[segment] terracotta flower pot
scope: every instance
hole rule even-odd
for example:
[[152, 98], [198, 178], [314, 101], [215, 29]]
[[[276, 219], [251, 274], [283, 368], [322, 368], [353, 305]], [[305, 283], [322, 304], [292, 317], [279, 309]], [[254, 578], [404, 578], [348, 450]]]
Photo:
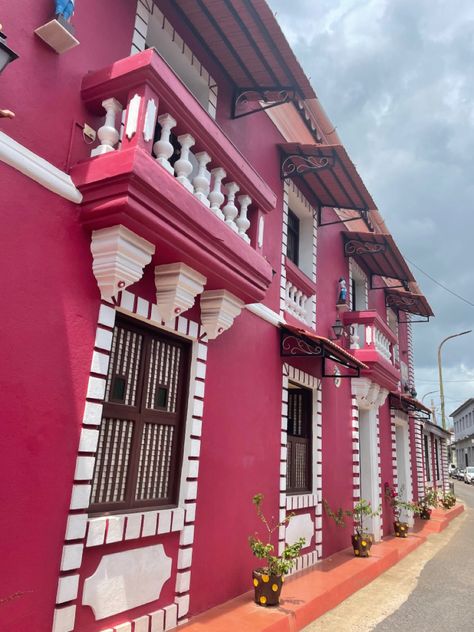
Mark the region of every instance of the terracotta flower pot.
[[420, 513], [420, 518], [424, 520], [428, 520], [430, 519], [432, 510], [429, 508], [423, 508]]
[[373, 543], [373, 536], [369, 534], [362, 534], [361, 536], [354, 534], [351, 539], [355, 557], [369, 557], [369, 552]]
[[262, 569], [257, 569], [252, 572], [255, 595], [255, 603], [262, 606], [274, 606], [279, 604], [281, 591], [284, 580], [283, 576], [272, 575], [264, 573]]
[[396, 521], [393, 522], [394, 526], [395, 536], [398, 537], [402, 538], [406, 538], [408, 534], [408, 523], [404, 522]]

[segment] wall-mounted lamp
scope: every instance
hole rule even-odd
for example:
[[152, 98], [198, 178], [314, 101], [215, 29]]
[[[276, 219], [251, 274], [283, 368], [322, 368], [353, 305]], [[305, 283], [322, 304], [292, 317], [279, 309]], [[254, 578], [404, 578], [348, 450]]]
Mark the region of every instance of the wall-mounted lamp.
[[345, 326], [337, 316], [335, 323], [331, 327], [333, 331], [334, 335], [333, 340], [339, 339], [343, 337], [348, 337], [351, 335], [351, 331], [352, 327], [350, 326]]
[[5, 69], [7, 65], [17, 59], [20, 56], [12, 50], [6, 43], [6, 37], [0, 30], [0, 73]]

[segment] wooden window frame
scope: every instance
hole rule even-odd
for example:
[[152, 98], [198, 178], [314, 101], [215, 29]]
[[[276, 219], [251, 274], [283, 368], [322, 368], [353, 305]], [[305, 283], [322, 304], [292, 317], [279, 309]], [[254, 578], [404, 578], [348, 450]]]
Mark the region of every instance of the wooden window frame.
[[[290, 463], [290, 467], [287, 472], [287, 486], [286, 491], [287, 495], [295, 495], [312, 493], [313, 487], [313, 421], [313, 391], [298, 384], [294, 384], [295, 388], [288, 388], [288, 415], [287, 438], [287, 452], [291, 454]], [[304, 394], [304, 421], [306, 428], [305, 436], [294, 435], [290, 434], [290, 417], [289, 419], [290, 406], [289, 401], [291, 392], [296, 390]], [[291, 486], [291, 482], [295, 483], [296, 477], [296, 461], [293, 447], [298, 444], [303, 444], [307, 446], [306, 474], [308, 483], [308, 487], [302, 488]]]
[[[178, 503], [180, 480], [183, 456], [189, 389], [190, 368], [192, 351], [192, 343], [180, 337], [126, 317], [120, 314], [116, 320], [115, 327], [122, 325], [127, 329], [143, 336], [143, 342], [137, 380], [135, 405], [131, 406], [116, 402], [103, 400], [102, 423], [107, 419], [129, 420], [133, 422], [133, 426], [125, 491], [124, 501], [94, 503], [92, 497], [88, 512], [95, 516], [137, 512], [146, 509], [162, 509], [176, 507]], [[169, 474], [170, 479], [168, 497], [161, 499], [136, 499], [136, 491], [138, 479], [142, 436], [146, 423], [154, 423], [162, 425], [172, 425], [176, 428]], [[171, 342], [182, 347], [182, 358], [177, 379], [177, 390], [181, 390], [181, 394], [176, 396], [176, 411], [170, 414], [162, 409], [146, 409], [146, 379], [147, 371], [150, 367], [151, 351], [151, 344], [154, 339]], [[113, 382], [111, 378], [110, 393], [112, 393]], [[96, 473], [94, 469], [93, 481]]]
[[[299, 262], [300, 236], [300, 218], [288, 207], [287, 235], [287, 257], [297, 266], [299, 266]], [[291, 255], [290, 250], [290, 237], [292, 241], [294, 246], [294, 259]]]

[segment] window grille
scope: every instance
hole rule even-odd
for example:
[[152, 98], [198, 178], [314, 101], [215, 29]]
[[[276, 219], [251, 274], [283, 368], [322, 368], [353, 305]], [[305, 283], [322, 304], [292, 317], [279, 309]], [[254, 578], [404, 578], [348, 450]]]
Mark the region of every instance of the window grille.
[[304, 388], [294, 388], [290, 387], [288, 391], [288, 418], [287, 441], [287, 493], [296, 493], [311, 492], [312, 488], [312, 433], [311, 429], [312, 421], [312, 391]]
[[189, 344], [150, 328], [141, 327], [123, 318], [119, 318], [114, 330], [94, 474], [92, 483], [91, 512], [105, 512], [149, 506], [167, 506], [176, 504], [182, 451], [189, 355]]

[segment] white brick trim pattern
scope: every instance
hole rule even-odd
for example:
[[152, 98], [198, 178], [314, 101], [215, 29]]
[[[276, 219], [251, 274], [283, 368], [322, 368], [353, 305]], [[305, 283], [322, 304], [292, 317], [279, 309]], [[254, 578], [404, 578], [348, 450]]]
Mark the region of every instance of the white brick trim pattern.
[[417, 480], [417, 489], [418, 499], [423, 498], [425, 491], [425, 473], [424, 466], [423, 443], [423, 423], [411, 417], [412, 421], [415, 441], [415, 457]]
[[[396, 416], [394, 412], [391, 409], [390, 416], [391, 440], [392, 468], [393, 482], [394, 491], [398, 493], [398, 476], [397, 453], [396, 428], [396, 424], [395, 420]], [[411, 464], [411, 458], [409, 453], [408, 457]]]
[[[180, 316], [165, 324], [161, 320], [157, 306], [127, 291], [119, 292], [115, 303], [102, 302], [99, 311], [98, 322], [85, 405], [77, 459], [58, 584], [58, 593], [52, 632], [72, 632], [74, 628], [75, 610], [80, 604], [71, 604], [77, 600], [77, 583], [67, 579], [76, 576], [81, 566], [84, 548], [99, 546], [175, 532], [180, 532], [175, 595], [175, 603], [161, 610], [115, 627], [114, 631], [129, 629], [151, 631], [170, 630], [183, 621], [189, 609], [189, 592], [198, 479], [207, 355], [207, 344], [202, 338], [200, 324]], [[123, 313], [193, 341], [192, 369], [189, 387], [189, 398], [181, 478], [179, 506], [173, 509], [154, 510], [88, 518], [87, 513], [100, 425], [102, 418], [102, 401], [112, 341], [112, 333], [117, 312]], [[66, 581], [68, 604], [63, 606]]]
[[[317, 268], [317, 221], [315, 211], [303, 194], [296, 186], [293, 181], [285, 180], [283, 190], [282, 244], [280, 283], [280, 317], [284, 318], [286, 309], [287, 291], [287, 282], [285, 262], [287, 250], [288, 220], [288, 212], [290, 195], [296, 197], [300, 205], [304, 206], [307, 211], [313, 217], [312, 228], [312, 247], [311, 258], [312, 268], [310, 277], [313, 282], [316, 282]], [[304, 321], [306, 325], [310, 325], [314, 330], [316, 327], [316, 309], [317, 297], [313, 296], [308, 298], [310, 302], [309, 311], [309, 322]]]
[[[315, 564], [322, 555], [322, 387], [321, 380], [285, 363], [282, 368], [282, 401], [281, 434], [280, 479], [280, 488], [279, 519], [283, 520], [289, 511], [310, 507], [314, 507], [315, 517], [314, 531], [315, 543], [315, 550], [301, 555], [297, 560], [293, 572], [297, 572]], [[288, 386], [290, 381], [312, 390], [313, 394], [313, 424], [312, 428], [313, 436], [312, 446], [313, 494], [286, 495], [287, 436], [288, 414]], [[285, 546], [285, 529], [284, 525], [279, 531], [279, 555]]]
[[352, 393], [351, 402], [351, 420], [352, 452], [353, 477], [357, 477], [359, 480], [358, 484], [353, 484], [353, 507], [358, 503], [361, 497], [360, 474], [360, 455], [359, 432], [359, 409], [356, 395]]
[[[383, 487], [381, 465], [380, 430], [379, 407], [376, 410], [376, 445], [377, 447], [376, 452], [377, 472], [377, 476], [379, 495], [379, 505], [382, 506], [383, 502], [383, 494], [384, 492]], [[382, 538], [383, 536], [383, 512], [380, 515], [380, 532]]]

